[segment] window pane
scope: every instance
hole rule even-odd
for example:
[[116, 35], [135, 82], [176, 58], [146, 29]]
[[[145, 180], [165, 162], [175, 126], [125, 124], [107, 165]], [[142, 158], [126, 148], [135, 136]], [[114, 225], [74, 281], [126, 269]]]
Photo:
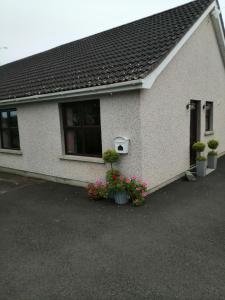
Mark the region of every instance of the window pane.
[[15, 109], [11, 109], [13, 110], [1, 111], [0, 110], [1, 122], [1, 144], [2, 148], [13, 149], [18, 149], [20, 148], [19, 135], [17, 117], [17, 113]]
[[10, 129], [2, 129], [2, 148], [6, 148], [10, 149], [11, 147], [11, 140]]
[[84, 153], [82, 151], [82, 131], [79, 129], [73, 130], [67, 129], [66, 132], [66, 153], [69, 154], [80, 154]]
[[8, 113], [6, 112], [1, 112], [1, 127], [3, 128], [7, 128], [9, 126], [8, 121]]
[[85, 142], [85, 154], [92, 155], [100, 155], [102, 154], [101, 135], [101, 129], [99, 128], [93, 128], [89, 127], [91, 128], [85, 128], [84, 136]]
[[80, 126], [81, 124], [81, 114], [79, 112], [78, 106], [76, 105], [72, 106], [70, 106], [66, 107], [66, 126], [72, 127], [75, 126]]
[[211, 102], [206, 102], [205, 113], [205, 129], [206, 131], [210, 131], [213, 130], [213, 103]]
[[10, 126], [15, 127], [19, 126], [17, 124], [17, 112], [15, 111], [11, 111], [9, 112], [10, 116]]
[[84, 124], [87, 125], [100, 125], [100, 108], [99, 101], [94, 101], [92, 102], [87, 102], [85, 105], [85, 115]]
[[17, 128], [13, 129], [11, 129], [11, 141], [12, 145], [11, 143], [11, 148], [19, 149], [20, 148], [19, 137], [19, 133]]
[[101, 156], [102, 152], [101, 141], [100, 113], [100, 104], [99, 100], [81, 101], [73, 103], [68, 104], [64, 104], [63, 117], [64, 122], [65, 142], [65, 148], [67, 154], [81, 155]]
[[210, 111], [208, 110], [206, 110], [206, 131], [209, 131], [210, 129]]

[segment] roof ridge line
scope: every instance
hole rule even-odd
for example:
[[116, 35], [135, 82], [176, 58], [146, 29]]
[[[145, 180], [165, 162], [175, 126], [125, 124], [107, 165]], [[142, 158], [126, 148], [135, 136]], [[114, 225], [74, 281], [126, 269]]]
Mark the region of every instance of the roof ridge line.
[[[153, 13], [153, 14], [142, 18], [131, 21], [124, 24], [120, 25], [101, 31], [84, 37], [79, 39], [61, 44], [40, 52], [32, 54], [27, 56], [8, 63], [1, 65], [0, 66], [0, 70], [4, 67], [15, 63], [22, 62], [23, 60], [47, 53], [48, 52], [59, 48], [68, 45], [72, 44], [76, 42], [81, 42], [81, 41], [101, 34], [106, 33], [112, 30], [118, 29], [120, 28], [134, 23], [140, 21], [157, 16], [161, 14], [168, 13], [169, 11], [173, 11], [174, 9], [181, 8], [184, 6], [188, 5], [195, 2], [200, 2], [204, 0], [193, 0], [183, 4], [175, 6], [166, 10], [161, 11], [157, 13]], [[209, 0], [211, 3], [215, 1], [216, 0]]]

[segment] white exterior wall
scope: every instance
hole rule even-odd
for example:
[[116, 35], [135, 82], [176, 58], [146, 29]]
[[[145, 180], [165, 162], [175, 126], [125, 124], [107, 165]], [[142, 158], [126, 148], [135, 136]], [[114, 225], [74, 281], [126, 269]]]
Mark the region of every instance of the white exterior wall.
[[[69, 179], [79, 182], [92, 182], [99, 178], [105, 178], [106, 167], [104, 164], [89, 162], [65, 160], [61, 160], [60, 156], [64, 154], [64, 140], [61, 125], [60, 110], [57, 102], [42, 103], [18, 105], [17, 109], [21, 151], [23, 154], [22, 156], [11, 154], [0, 153], [0, 166], [3, 167], [62, 178]], [[121, 171], [128, 175], [133, 175], [132, 170], [141, 175], [140, 141], [139, 98], [139, 92], [129, 92], [121, 94], [115, 94], [111, 96], [105, 96], [100, 98], [102, 141], [103, 151], [113, 147], [113, 138], [120, 135], [131, 138], [130, 156], [125, 156], [120, 165]]]
[[142, 162], [143, 172], [142, 176], [150, 182], [150, 187], [153, 188], [177, 176], [189, 168], [190, 122], [190, 111], [185, 108], [190, 100], [202, 100], [202, 105], [207, 101], [214, 101], [214, 130], [215, 134], [213, 136], [205, 137], [205, 111], [201, 108], [201, 140], [207, 142], [207, 140], [214, 138], [219, 139], [220, 143], [219, 152], [225, 151], [225, 71], [210, 18], [208, 17], [170, 63], [157, 79], [151, 90], [145, 90], [141, 91], [141, 110], [143, 149], [143, 158]]
[[118, 166], [121, 171], [124, 175], [129, 176], [136, 175], [140, 177], [142, 176], [141, 164], [142, 146], [141, 136], [141, 132], [140, 107], [140, 93], [136, 91], [120, 94], [116, 94], [113, 96], [108, 96], [101, 99], [101, 119], [102, 135], [103, 151], [114, 146], [113, 142], [113, 138], [120, 136], [130, 138], [129, 149], [129, 154], [121, 155], [121, 160]]
[[[206, 141], [213, 138], [219, 139], [220, 143], [219, 152], [225, 152], [225, 70], [210, 18], [208, 17], [183, 47], [160, 75], [150, 90], [133, 91], [114, 94], [100, 97], [102, 140], [103, 151], [113, 147], [113, 139], [118, 136], [128, 137], [131, 141], [128, 155], [124, 155], [119, 166], [122, 173], [128, 176], [136, 175], [148, 180], [151, 189], [159, 186], [181, 174], [189, 168], [190, 112], [185, 106], [192, 100], [201, 100], [202, 107], [206, 101], [214, 101], [214, 136], [205, 137], [205, 111], [201, 109], [201, 140]], [[0, 153], [0, 166], [4, 167], [73, 180], [78, 184], [84, 182], [92, 182], [99, 178], [105, 178], [106, 166], [98, 163], [78, 161], [61, 160], [60, 156], [64, 154], [63, 145], [64, 144], [58, 102], [49, 102], [47, 103], [18, 105], [18, 118], [22, 156]]]

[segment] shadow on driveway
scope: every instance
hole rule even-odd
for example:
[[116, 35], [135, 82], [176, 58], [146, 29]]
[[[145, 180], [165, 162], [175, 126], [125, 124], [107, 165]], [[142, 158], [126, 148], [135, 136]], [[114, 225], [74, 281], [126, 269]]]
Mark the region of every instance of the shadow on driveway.
[[225, 212], [224, 208], [225, 198], [225, 158], [219, 160], [219, 169], [205, 178], [194, 182], [178, 181], [151, 195], [145, 206], [140, 208], [118, 207], [108, 202], [95, 202], [88, 200], [84, 189], [60, 184], [29, 179], [12, 175], [0, 174], [0, 300], [29, 300], [124, 299], [161, 299], [216, 300], [225, 298], [224, 278], [225, 274]]

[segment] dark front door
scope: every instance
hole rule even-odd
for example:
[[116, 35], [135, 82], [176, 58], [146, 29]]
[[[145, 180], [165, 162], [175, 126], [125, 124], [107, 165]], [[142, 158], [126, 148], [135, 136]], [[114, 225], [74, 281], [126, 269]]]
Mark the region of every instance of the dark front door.
[[190, 103], [190, 164], [191, 166], [195, 164], [196, 156], [195, 150], [194, 152], [192, 149], [192, 145], [199, 140], [199, 133], [200, 127], [199, 129], [200, 123], [200, 101], [191, 100]]

